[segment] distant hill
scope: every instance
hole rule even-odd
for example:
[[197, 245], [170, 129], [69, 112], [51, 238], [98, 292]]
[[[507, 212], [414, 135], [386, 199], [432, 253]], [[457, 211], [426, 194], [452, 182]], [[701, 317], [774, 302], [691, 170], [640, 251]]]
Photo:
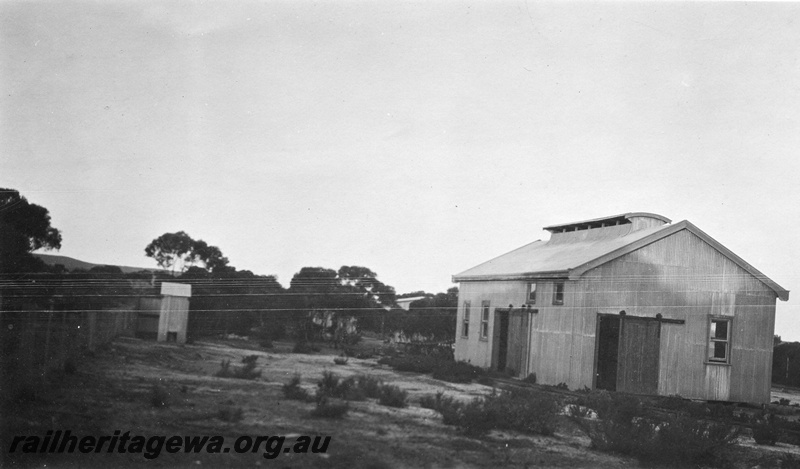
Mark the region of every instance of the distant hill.
[[[47, 264], [51, 266], [59, 264], [63, 265], [65, 269], [71, 271], [75, 269], [81, 269], [88, 270], [95, 266], [113, 265], [111, 264], [95, 264], [75, 259], [67, 256], [33, 253], [33, 255], [37, 257]], [[159, 271], [162, 269], [138, 267], [125, 266], [117, 266], [125, 273], [130, 273], [142, 271]]]

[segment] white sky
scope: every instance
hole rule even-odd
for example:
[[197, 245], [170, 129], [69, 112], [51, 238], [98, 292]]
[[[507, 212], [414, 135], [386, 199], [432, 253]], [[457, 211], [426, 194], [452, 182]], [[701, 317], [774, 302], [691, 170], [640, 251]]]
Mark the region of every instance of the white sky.
[[219, 247], [236, 268], [277, 275], [284, 287], [302, 266], [366, 265], [401, 293], [416, 290], [445, 291], [452, 275], [536, 239], [547, 238], [542, 226], [634, 211], [648, 211], [692, 222], [793, 293], [788, 303], [778, 302], [776, 333], [789, 340], [800, 340], [800, 307], [797, 272], [800, 183], [800, 4], [686, 3], [334, 2], [79, 2], [0, 3], [0, 76], [3, 92], [0, 102], [1, 186], [19, 189], [30, 201], [47, 207], [64, 238], [61, 254], [91, 262], [154, 267], [143, 248], [159, 234], [181, 230]]

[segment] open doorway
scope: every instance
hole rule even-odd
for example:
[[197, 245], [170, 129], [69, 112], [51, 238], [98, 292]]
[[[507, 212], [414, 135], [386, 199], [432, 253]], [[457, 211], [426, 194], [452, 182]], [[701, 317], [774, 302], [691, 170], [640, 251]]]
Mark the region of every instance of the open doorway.
[[601, 389], [641, 394], [657, 394], [660, 352], [660, 323], [657, 319], [619, 315], [599, 315], [597, 341], [596, 388]]
[[598, 328], [598, 339], [596, 377], [596, 388], [615, 392], [616, 388], [620, 326], [620, 316], [599, 315], [598, 319], [599, 323]]
[[510, 310], [497, 308], [495, 311], [495, 332], [494, 337], [495, 353], [494, 368], [498, 371], [506, 371], [508, 352], [508, 344], [509, 316]]
[[505, 308], [495, 308], [495, 322], [493, 338], [493, 356], [492, 365], [495, 370], [507, 372], [514, 376], [527, 376], [530, 345], [530, 328], [531, 314], [536, 310]]

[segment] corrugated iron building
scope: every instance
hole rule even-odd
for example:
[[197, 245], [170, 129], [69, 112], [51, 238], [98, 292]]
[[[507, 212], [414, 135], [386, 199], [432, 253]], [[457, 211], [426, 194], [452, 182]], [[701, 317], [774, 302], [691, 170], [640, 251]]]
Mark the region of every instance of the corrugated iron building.
[[536, 241], [452, 277], [459, 285], [459, 305], [455, 352], [456, 359], [525, 376], [535, 372], [539, 384], [567, 384], [570, 389], [594, 388], [643, 394], [678, 395], [686, 398], [761, 403], [769, 402], [776, 298], [786, 301], [790, 293], [688, 221], [672, 224], [668, 218], [653, 213], [631, 213], [543, 228], [552, 234], [548, 242]]

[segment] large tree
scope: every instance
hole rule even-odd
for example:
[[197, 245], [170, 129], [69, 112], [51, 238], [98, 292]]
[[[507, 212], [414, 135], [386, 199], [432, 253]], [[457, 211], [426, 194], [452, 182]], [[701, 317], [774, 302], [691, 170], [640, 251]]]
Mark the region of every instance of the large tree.
[[332, 312], [338, 318], [354, 317], [358, 319], [359, 327], [380, 331], [381, 320], [385, 310], [393, 305], [395, 292], [393, 288], [377, 280], [377, 274], [368, 268], [359, 266], [342, 266], [338, 271], [321, 267], [304, 267], [291, 280], [289, 291], [295, 324], [301, 334], [305, 337], [309, 330], [308, 320], [309, 312], [316, 310], [324, 310]]
[[259, 326], [265, 331], [274, 335], [281, 326], [280, 320], [285, 313], [285, 301], [284, 289], [273, 276], [256, 275], [246, 270], [238, 271], [232, 267], [210, 272], [196, 266], [187, 269], [185, 273], [179, 277], [179, 281], [186, 281], [192, 284], [192, 297], [190, 303], [191, 312], [188, 332], [193, 336], [224, 332], [233, 332], [244, 335], [248, 334], [253, 327]]
[[16, 189], [0, 189], [0, 271], [7, 273], [22, 273], [34, 270], [42, 270], [43, 264], [33, 257], [30, 252], [40, 249], [59, 249], [61, 245], [61, 234], [58, 229], [51, 226], [51, 220], [48, 210], [41, 206], [29, 203]]
[[171, 269], [174, 274], [177, 266], [179, 272], [184, 272], [187, 267], [192, 267], [199, 263], [203, 265], [205, 269], [213, 271], [228, 269], [228, 259], [224, 257], [218, 247], [208, 245], [204, 240], [195, 240], [184, 231], [174, 233], [166, 233], [153, 240], [145, 249], [146, 256], [154, 259], [163, 269]]

